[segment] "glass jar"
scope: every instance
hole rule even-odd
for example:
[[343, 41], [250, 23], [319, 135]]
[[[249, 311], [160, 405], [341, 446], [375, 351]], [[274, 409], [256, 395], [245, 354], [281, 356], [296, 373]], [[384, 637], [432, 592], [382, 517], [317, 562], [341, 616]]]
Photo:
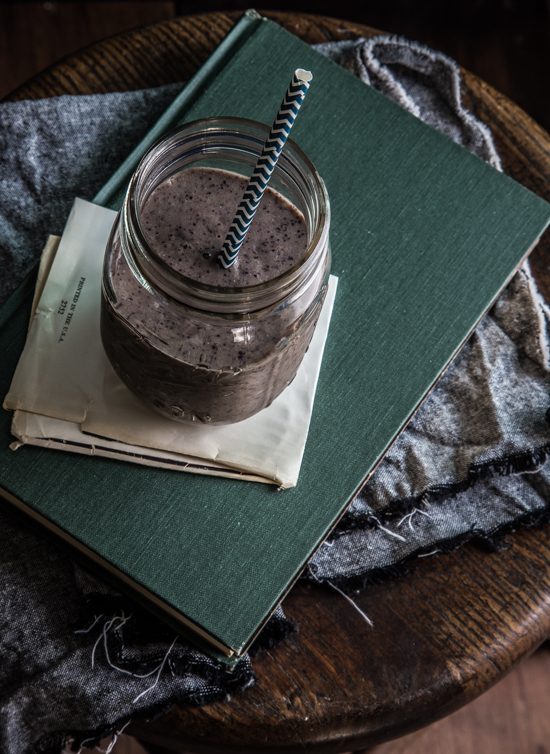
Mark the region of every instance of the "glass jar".
[[[329, 234], [330, 210], [325, 185], [310, 161], [298, 146], [288, 139], [268, 186], [294, 208], [306, 230], [305, 251], [291, 267], [258, 284], [234, 285], [239, 282], [239, 268], [229, 278], [230, 285], [211, 285], [182, 273], [165, 257], [144, 229], [144, 209], [153, 191], [163, 184], [172, 186], [176, 175], [191, 168], [237, 174], [245, 187], [270, 129], [260, 123], [236, 118], [211, 118], [188, 123], [165, 136], [148, 151], [135, 171], [106, 248], [102, 288], [101, 333], [105, 351], [116, 372], [130, 390], [148, 406], [164, 416], [185, 423], [224, 424], [242, 421], [268, 406], [293, 380], [314, 332], [327, 289], [330, 266]], [[227, 228], [212, 239], [211, 248], [220, 250]], [[160, 230], [166, 234], [168, 220], [163, 218], [162, 204], [155, 219], [161, 224]], [[188, 209], [181, 205], [182, 222], [193, 225]], [[258, 221], [259, 209], [251, 225]]]

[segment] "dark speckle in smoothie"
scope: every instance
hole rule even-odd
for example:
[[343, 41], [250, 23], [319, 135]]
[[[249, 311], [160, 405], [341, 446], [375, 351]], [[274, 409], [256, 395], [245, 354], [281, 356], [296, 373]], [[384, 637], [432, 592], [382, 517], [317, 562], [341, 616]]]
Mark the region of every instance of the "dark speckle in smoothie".
[[235, 264], [227, 271], [218, 266], [217, 257], [247, 185], [247, 179], [234, 173], [208, 168], [189, 168], [174, 175], [156, 188], [146, 202], [140, 220], [144, 232], [151, 246], [174, 269], [196, 281], [216, 286], [245, 287], [267, 281], [290, 269], [306, 251], [307, 243], [304, 219], [292, 204], [268, 187], [248, 231]]

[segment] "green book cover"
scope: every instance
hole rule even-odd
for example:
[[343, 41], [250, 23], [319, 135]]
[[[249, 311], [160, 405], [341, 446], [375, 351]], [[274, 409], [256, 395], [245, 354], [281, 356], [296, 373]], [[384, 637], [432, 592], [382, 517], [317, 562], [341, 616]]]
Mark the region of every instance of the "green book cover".
[[[25, 446], [14, 453], [9, 450], [11, 415], [3, 411], [0, 420], [0, 484], [11, 503], [21, 502], [101, 565], [107, 564], [125, 589], [178, 627], [183, 619], [214, 640], [220, 650], [241, 654], [517, 268], [550, 220], [550, 206], [271, 22], [249, 13], [172, 105], [149, 136], [95, 199], [115, 209], [136, 162], [152, 141], [178, 123], [208, 116], [238, 115], [271, 124], [295, 67], [311, 69], [314, 79], [291, 136], [305, 150], [325, 180], [332, 205], [331, 240], [334, 272], [340, 280], [299, 482], [295, 488], [281, 492], [266, 485], [179, 473]], [[6, 395], [25, 337], [32, 289], [28, 283], [5, 306], [0, 314], [1, 389]]]

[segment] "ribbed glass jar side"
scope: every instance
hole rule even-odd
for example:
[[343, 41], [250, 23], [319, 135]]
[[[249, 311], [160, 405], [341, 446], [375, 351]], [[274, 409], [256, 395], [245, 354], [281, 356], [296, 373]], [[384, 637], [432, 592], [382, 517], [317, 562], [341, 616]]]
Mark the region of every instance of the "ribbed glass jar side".
[[306, 156], [294, 145], [289, 145], [269, 185], [303, 216], [307, 234], [307, 248], [296, 263], [257, 286], [211, 286], [184, 275], [168, 263], [147, 238], [141, 224], [143, 209], [152, 193], [173, 176], [189, 168], [237, 174], [249, 178], [268, 131], [263, 125], [236, 119], [211, 119], [186, 125], [154, 145], [135, 172], [106, 251], [102, 303], [102, 337], [107, 354], [119, 376], [135, 394], [156, 411], [177, 421], [219, 424], [240, 421], [270, 404], [294, 377], [311, 338], [324, 299], [330, 268], [328, 233], [330, 211], [324, 185]]

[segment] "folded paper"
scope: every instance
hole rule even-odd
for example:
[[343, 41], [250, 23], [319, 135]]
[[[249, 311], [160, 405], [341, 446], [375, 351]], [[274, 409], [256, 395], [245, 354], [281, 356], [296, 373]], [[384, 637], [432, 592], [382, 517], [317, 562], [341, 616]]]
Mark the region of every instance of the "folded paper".
[[140, 403], [119, 379], [103, 351], [99, 327], [102, 267], [104, 250], [116, 213], [92, 203], [76, 199], [60, 243], [51, 239], [46, 247], [37, 285], [39, 297], [25, 347], [3, 407], [16, 411], [11, 429], [19, 442], [58, 448], [74, 452], [102, 455], [154, 466], [275, 483], [282, 487], [293, 487], [297, 482], [313, 407], [314, 396], [338, 280], [331, 275], [327, 296], [312, 342], [294, 381], [269, 407], [244, 422], [225, 426], [183, 425], [156, 414]]

